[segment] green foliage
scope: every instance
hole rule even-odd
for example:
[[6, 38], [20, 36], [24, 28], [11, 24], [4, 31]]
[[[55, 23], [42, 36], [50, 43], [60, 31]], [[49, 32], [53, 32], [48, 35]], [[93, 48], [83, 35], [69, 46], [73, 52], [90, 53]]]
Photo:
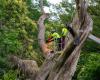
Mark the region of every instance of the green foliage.
[[82, 50], [84, 51], [91, 52], [100, 52], [99, 49], [100, 51], [100, 45], [91, 40], [88, 39], [85, 43], [85, 44]]
[[[99, 77], [100, 71], [100, 63], [99, 65], [100, 61], [100, 55], [97, 53], [92, 53], [82, 52], [79, 63], [77, 67], [78, 67], [76, 73], [76, 75], [75, 74], [74, 79], [72, 80], [96, 80], [100, 80], [100, 75]], [[75, 75], [76, 77], [76, 79], [75, 79]], [[77, 73], [78, 73], [79, 74], [77, 74]]]
[[39, 1], [26, 0], [25, 0], [28, 7], [29, 12], [28, 15], [30, 18], [36, 21], [38, 21], [39, 17], [40, 17], [41, 13], [39, 10]]
[[32, 44], [33, 42], [33, 37], [34, 39], [33, 35], [36, 30], [36, 26], [35, 22], [32, 21], [27, 15], [29, 12], [27, 8], [26, 3], [21, 0], [12, 0], [14, 1], [8, 0], [4, 2], [5, 1], [1, 0], [2, 4], [0, 4], [1, 5], [3, 10], [1, 11], [2, 15], [1, 19], [2, 23], [3, 23], [1, 28], [0, 29], [1, 32], [0, 35], [1, 44], [3, 45], [0, 45], [1, 52], [2, 54], [4, 48], [6, 52], [4, 53], [20, 53], [18, 54], [22, 53], [24, 56], [28, 56], [28, 55], [31, 51], [34, 48], [29, 48], [33, 46]]
[[[71, 20], [73, 16], [72, 14], [68, 15], [69, 14], [63, 14], [59, 15], [61, 20], [62, 20], [63, 23], [70, 22], [71, 22]], [[66, 16], [66, 17], [65, 18], [65, 16]]]
[[[29, 12], [28, 15], [30, 18], [36, 21], [38, 21], [39, 18], [41, 14], [41, 11], [40, 8], [41, 10], [40, 6], [41, 8], [40, 4], [40, 0], [25, 0], [28, 7]], [[43, 5], [45, 6], [49, 6], [48, 2], [46, 1], [48, 0], [43, 0]]]
[[[100, 27], [99, 29], [100, 23], [100, 1], [98, 0], [92, 0], [91, 4], [88, 9], [89, 12], [92, 16], [94, 22], [93, 31], [92, 33], [97, 36], [100, 37], [99, 30], [100, 32]], [[96, 4], [96, 5], [95, 6], [95, 4]]]
[[75, 1], [71, 0], [71, 4], [69, 1], [63, 0], [62, 4], [61, 2], [62, 8], [66, 9], [65, 10], [65, 12], [59, 15], [60, 18], [63, 23], [70, 22], [71, 22], [73, 18], [75, 13], [75, 9], [74, 4], [75, 6]]
[[21, 50], [22, 44], [21, 42], [17, 40], [18, 36], [18, 32], [17, 32], [13, 30], [9, 31], [11, 30], [8, 31], [4, 31], [0, 32], [0, 38], [1, 36], [0, 40], [1, 44], [0, 42], [0, 53], [4, 54], [7, 53], [5, 54], [10, 53], [15, 53], [19, 52], [20, 48]]
[[14, 70], [9, 70], [8, 72], [3, 75], [3, 80], [16, 80], [17, 78], [17, 70], [13, 71]]
[[[30, 58], [34, 59], [33, 58], [39, 62], [40, 65], [42, 62], [41, 57], [40, 58], [41, 54], [39, 57], [40, 59], [37, 59], [36, 56], [37, 58], [39, 54], [38, 54], [40, 50], [35, 50], [38, 48], [38, 44], [36, 39], [37, 39], [37, 29], [35, 21], [30, 18], [29, 18], [28, 14], [29, 16], [30, 11], [25, 1], [23, 0], [0, 0], [0, 69], [4, 70], [4, 72], [6, 72], [7, 72], [7, 69], [9, 69], [7, 58], [8, 55], [11, 54], [18, 55], [24, 58]], [[8, 74], [5, 73], [4, 78], [5, 80], [9, 80], [10, 79], [6, 79], [11, 75], [12, 80], [16, 80], [12, 77], [14, 76], [14, 77], [16, 76], [12, 74], [16, 74], [12, 72], [14, 71], [11, 71], [7, 73]], [[31, 13], [35, 16], [36, 14], [35, 12]], [[1, 75], [3, 75], [3, 72], [1, 73], [0, 74]], [[32, 57], [31, 55], [32, 53]], [[40, 62], [39, 60], [40, 60], [41, 60]], [[37, 48], [34, 48], [35, 47]], [[35, 54], [37, 55], [34, 55]]]
[[[56, 21], [50, 22], [49, 20], [49, 24], [44, 24], [46, 25], [46, 29], [45, 36], [47, 40], [49, 35], [50, 36], [52, 30], [55, 30], [61, 37], [62, 33], [62, 28], [65, 26], [60, 22]], [[55, 25], [55, 23], [56, 23], [56, 24]]]
[[0, 79], [1, 79], [5, 72], [5, 71], [9, 69], [9, 66], [6, 58], [5, 57], [1, 57], [1, 54], [0, 57]]

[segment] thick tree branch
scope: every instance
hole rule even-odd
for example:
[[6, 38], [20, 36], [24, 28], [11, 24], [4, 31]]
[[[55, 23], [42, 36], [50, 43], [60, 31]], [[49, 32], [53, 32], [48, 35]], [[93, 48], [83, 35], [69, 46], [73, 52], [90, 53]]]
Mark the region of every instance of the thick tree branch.
[[12, 55], [8, 57], [10, 62], [15, 66], [16, 66], [16, 68], [20, 69], [21, 72], [25, 74], [23, 75], [27, 78], [31, 79], [31, 80], [35, 79], [36, 76], [39, 70], [39, 68], [36, 62], [37, 61], [31, 60], [23, 60], [15, 56]]
[[47, 56], [50, 52], [52, 50], [48, 49], [47, 43], [46, 45], [45, 40], [45, 27], [44, 23], [45, 19], [47, 19], [49, 15], [49, 14], [44, 12], [43, 5], [43, 0], [40, 0], [40, 5], [42, 14], [39, 19], [38, 22], [38, 40], [40, 47], [42, 50], [42, 52], [45, 54], [43, 54], [46, 59], [47, 57]]
[[99, 44], [100, 44], [100, 38], [98, 38], [95, 36], [91, 34], [87, 37], [90, 39], [94, 41]]
[[38, 40], [40, 47], [41, 48], [43, 52], [45, 57], [46, 57], [47, 54], [50, 53], [50, 49], [48, 49], [47, 44], [45, 42], [45, 29], [44, 20], [50, 15], [45, 13], [39, 18], [38, 23], [38, 32], [39, 30], [38, 35]]

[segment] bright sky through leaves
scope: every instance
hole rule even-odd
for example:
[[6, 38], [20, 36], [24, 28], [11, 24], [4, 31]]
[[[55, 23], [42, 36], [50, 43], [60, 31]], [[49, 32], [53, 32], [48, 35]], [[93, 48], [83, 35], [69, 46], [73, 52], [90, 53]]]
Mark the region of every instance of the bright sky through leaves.
[[61, 2], [63, 0], [46, 0], [53, 4], [57, 4]]
[[[61, 0], [46, 0], [52, 4], [58, 4], [63, 1]], [[48, 7], [44, 7], [44, 9], [46, 13], [50, 13], [49, 8]], [[52, 10], [52, 9], [51, 8], [51, 10]]]
[[[63, 1], [61, 0], [47, 0], [49, 3], [50, 1], [50, 3], [55, 5], [60, 3], [61, 2]], [[49, 9], [53, 10], [51, 9], [53, 8], [44, 7], [44, 9], [46, 13], [50, 13], [50, 10]], [[71, 0], [67, 0], [70, 2], [71, 2]]]

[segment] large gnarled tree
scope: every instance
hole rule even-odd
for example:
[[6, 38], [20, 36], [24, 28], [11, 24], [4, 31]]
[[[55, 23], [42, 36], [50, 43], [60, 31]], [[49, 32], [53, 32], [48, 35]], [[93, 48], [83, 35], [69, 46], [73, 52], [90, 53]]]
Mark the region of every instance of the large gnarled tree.
[[[63, 51], [62, 51], [60, 55], [58, 54], [54, 54], [54, 56], [53, 56], [49, 59], [45, 59], [45, 60], [41, 67], [37, 69], [31, 69], [36, 67], [33, 64], [33, 66], [31, 65], [30, 69], [28, 68], [30, 65], [26, 65], [25, 68], [27, 68], [26, 72], [31, 72], [31, 76], [28, 77], [32, 80], [71, 80], [73, 75], [74, 75], [74, 71], [75, 73], [77, 63], [80, 56], [80, 52], [83, 45], [92, 29], [93, 23], [91, 18], [87, 11], [87, 9], [88, 5], [86, 0], [75, 0], [76, 2], [76, 6], [77, 10], [74, 18], [73, 19], [72, 23], [71, 23], [75, 32], [76, 32], [76, 38], [78, 34], [80, 37], [80, 41], [79, 45], [75, 46], [74, 44], [74, 40], [75, 40], [70, 33], [69, 36], [66, 36], [66, 40], [68, 40]], [[38, 22], [39, 33], [38, 36], [38, 40], [42, 51], [46, 58], [48, 56], [46, 56], [49, 52], [50, 54], [50, 51], [47, 46], [45, 42], [45, 37], [44, 32], [45, 34], [45, 28], [44, 21], [48, 16], [48, 14], [44, 12], [43, 7], [43, 2], [44, 1], [40, 0], [41, 2], [41, 8], [42, 14], [39, 19]], [[14, 60], [17, 59], [17, 64], [21, 65], [22, 63], [25, 64], [27, 64], [22, 60], [18, 61], [18, 58], [13, 58]], [[78, 31], [80, 30], [84, 31], [81, 33]], [[19, 66], [20, 68], [23, 66]]]

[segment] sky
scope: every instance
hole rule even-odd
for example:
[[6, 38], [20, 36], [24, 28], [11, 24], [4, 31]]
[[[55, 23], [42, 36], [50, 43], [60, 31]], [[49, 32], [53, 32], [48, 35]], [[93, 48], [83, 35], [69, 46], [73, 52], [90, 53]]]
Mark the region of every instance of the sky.
[[[55, 5], [60, 3], [61, 2], [63, 1], [61, 0], [47, 0], [49, 3], [50, 1], [50, 3]], [[51, 9], [53, 8], [44, 7], [44, 11], [47, 13], [50, 13], [49, 9], [53, 10]], [[67, 0], [70, 2], [71, 2], [71, 0]]]
[[[61, 0], [46, 0], [52, 4], [56, 4], [55, 5], [60, 3], [61, 2], [63, 1]], [[45, 7], [44, 6], [44, 10], [46, 13], [50, 13], [49, 9], [51, 8]], [[52, 11], [52, 8], [51, 9]]]
[[[58, 4], [63, 1], [61, 0], [46, 0], [53, 4]], [[71, 2], [71, 0], [67, 0], [70, 2]]]
[[53, 4], [57, 4], [61, 2], [63, 0], [46, 0]]

